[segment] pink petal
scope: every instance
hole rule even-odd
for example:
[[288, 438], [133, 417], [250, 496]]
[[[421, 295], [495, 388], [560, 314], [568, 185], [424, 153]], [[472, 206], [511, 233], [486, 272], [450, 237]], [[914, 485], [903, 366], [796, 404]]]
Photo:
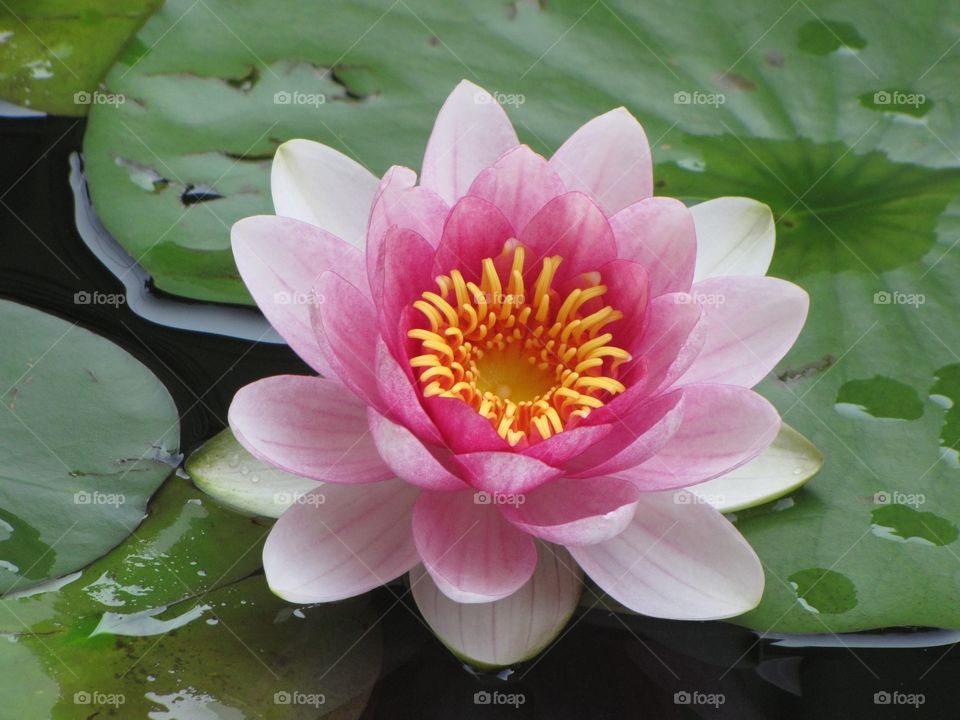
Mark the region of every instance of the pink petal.
[[564, 548], [541, 546], [535, 573], [517, 592], [499, 601], [488, 603], [460, 604], [449, 599], [442, 593], [422, 566], [413, 569], [410, 575], [411, 591], [422, 614], [439, 639], [456, 654], [474, 664], [490, 666], [508, 666], [536, 656], [562, 631], [577, 606], [582, 589], [580, 569]]
[[616, 418], [611, 424], [612, 430], [603, 440], [588, 448], [580, 455], [567, 464], [566, 471], [579, 477], [590, 477], [608, 475], [633, 467], [650, 458], [662, 449], [678, 430], [683, 416], [684, 403], [682, 390], [674, 390], [631, 408], [624, 416]]
[[385, 233], [392, 226], [413, 231], [422, 236], [431, 246], [436, 247], [439, 243], [444, 221], [449, 211], [447, 204], [428, 188], [416, 185], [416, 172], [401, 166], [392, 166], [381, 181], [371, 209], [367, 231], [367, 269], [371, 287], [379, 287], [382, 283], [376, 280], [376, 266]]
[[465, 490], [469, 487], [460, 479], [447, 470], [433, 452], [408, 430], [402, 426], [388, 420], [369, 408], [368, 414], [373, 440], [383, 460], [397, 476], [406, 481], [423, 488], [433, 490]]
[[591, 412], [587, 419], [590, 424], [611, 422], [630, 413], [632, 408], [668, 388], [694, 361], [703, 343], [705, 331], [700, 321], [702, 310], [689, 294], [671, 293], [654, 298], [649, 304], [645, 321], [639, 336], [628, 349], [633, 359], [620, 368], [620, 379], [627, 389], [604, 406]]
[[464, 79], [452, 92], [440, 110], [426, 148], [421, 175], [421, 184], [435, 192], [450, 205], [465, 194], [476, 177], [484, 169], [494, 164], [502, 154], [518, 144], [517, 136], [508, 118], [499, 104], [486, 91]]
[[624, 208], [652, 195], [653, 188], [652, 165], [649, 145], [642, 127], [626, 109], [621, 107], [594, 118], [580, 128], [559, 148], [550, 161], [550, 166], [560, 175], [569, 190], [580, 190], [589, 194], [597, 201], [608, 215], [613, 215]]
[[345, 155], [323, 144], [301, 139], [294, 139], [279, 145], [274, 157], [271, 175], [271, 188], [276, 214], [300, 220], [319, 227], [359, 248], [364, 248], [367, 220], [377, 186], [377, 178], [361, 165]]
[[561, 471], [534, 458], [515, 452], [494, 452], [482, 451], [455, 455], [454, 460], [463, 470], [462, 476], [475, 488], [489, 492], [513, 495], [527, 492], [560, 475]]
[[381, 338], [377, 348], [377, 374], [379, 382], [380, 393], [386, 405], [386, 416], [407, 428], [423, 441], [438, 445], [443, 443], [442, 437], [434, 423], [421, 404], [420, 391], [414, 386], [411, 373], [404, 371], [390, 352]]
[[627, 481], [609, 477], [596, 477], [589, 479], [561, 478], [525, 494], [523, 503], [503, 505], [502, 512], [507, 519], [521, 529], [544, 540], [567, 546], [578, 546], [606, 541], [622, 532], [631, 522], [640, 492], [636, 487]]
[[378, 407], [383, 407], [375, 370], [376, 364], [376, 347], [379, 336], [379, 327], [374, 309], [370, 300], [351, 284], [335, 273], [327, 271], [322, 275], [317, 286], [318, 304], [313, 306], [312, 317], [318, 344], [325, 359], [337, 377], [360, 398], [368, 404]]
[[283, 375], [261, 379], [240, 389], [233, 398], [228, 415], [230, 427], [239, 442], [258, 459], [294, 474], [333, 483], [370, 483], [392, 478], [393, 474], [380, 458], [369, 432], [365, 406], [348, 389], [333, 381], [314, 377]]
[[506, 521], [497, 507], [491, 504], [476, 504], [474, 492], [436, 492], [424, 491], [418, 499], [413, 512], [413, 529], [416, 546], [425, 567], [442, 592], [450, 599], [463, 603], [491, 602], [508, 596], [524, 585], [533, 573], [537, 559], [536, 547], [532, 538]]
[[619, 257], [639, 263], [647, 269], [650, 279], [650, 292], [653, 297], [670, 292], [688, 292], [691, 286], [697, 257], [697, 239], [693, 217], [689, 209], [676, 199], [665, 197], [651, 197], [628, 206], [610, 218], [610, 225], [616, 238]]
[[[456, 203], [447, 218], [433, 264], [432, 275], [436, 276], [449, 273], [455, 267], [462, 272], [466, 281], [480, 282], [481, 277], [481, 263], [486, 258], [495, 258], [500, 255], [507, 240], [516, 237], [516, 231], [496, 206], [480, 197], [466, 196]], [[431, 288], [423, 288], [436, 291], [435, 283]]]
[[647, 325], [638, 342], [631, 352], [646, 359], [646, 375], [642, 381], [649, 394], [670, 386], [696, 360], [704, 341], [705, 331], [701, 322], [703, 311], [690, 295], [682, 293], [671, 293], [657, 297], [651, 302]]
[[282, 515], [270, 532], [263, 550], [264, 571], [271, 590], [282, 598], [295, 603], [329, 602], [355, 596], [391, 581], [418, 564], [419, 559], [412, 536], [412, 512], [419, 490], [399, 480], [363, 486], [327, 485], [303, 496]]
[[332, 369], [325, 360], [316, 340], [310, 318], [310, 307], [314, 301], [313, 288], [322, 273], [333, 269], [367, 296], [369, 291], [364, 271], [363, 252], [327, 232], [304, 222], [273, 216], [252, 216], [234, 223], [231, 232], [233, 253], [241, 276], [262, 312], [298, 355], [321, 374], [331, 375]]
[[611, 344], [623, 348], [631, 348], [646, 324], [650, 291], [649, 272], [637, 262], [618, 258], [598, 269], [602, 282], [608, 289], [604, 296], [595, 300], [596, 304], [583, 312], [594, 312], [606, 304], [623, 313], [624, 317], [605, 326], [603, 332], [610, 332], [613, 336]]
[[632, 523], [623, 533], [603, 543], [571, 548], [570, 552], [586, 573], [609, 595], [632, 610], [653, 617], [686, 620], [710, 620], [737, 616], [755, 607], [759, 602], [764, 586], [763, 569], [754, 551], [732, 524], [708, 504], [697, 503], [689, 492], [642, 493]]
[[424, 238], [413, 231], [392, 227], [386, 234], [381, 248], [377, 274], [383, 283], [377, 296], [381, 320], [381, 332], [390, 350], [398, 361], [407, 361], [408, 356], [404, 350], [408, 342], [406, 332], [409, 326], [400, 321], [406, 312], [425, 290], [436, 290], [436, 284], [431, 269], [435, 251]]
[[489, 420], [478, 413], [474, 408], [458, 398], [435, 396], [424, 400], [424, 404], [437, 427], [443, 435], [446, 445], [456, 453], [468, 453], [478, 451], [510, 451], [510, 446], [493, 428]]
[[539, 271], [542, 258], [559, 254], [563, 259], [555, 276], [555, 286], [582, 273], [592, 272], [616, 258], [616, 244], [613, 233], [606, 218], [594, 202], [585, 194], [578, 192], [570, 192], [555, 198], [542, 208], [520, 233], [519, 241], [531, 251], [526, 265]]
[[587, 425], [576, 427], [569, 427], [562, 432], [554, 435], [547, 439], [536, 443], [523, 450], [523, 454], [555, 467], [561, 467], [570, 459], [588, 450], [608, 435], [615, 428], [611, 423], [601, 425]]
[[751, 387], [764, 378], [785, 355], [799, 335], [807, 316], [809, 297], [802, 288], [780, 278], [762, 277], [719, 277], [701, 281], [694, 286], [692, 293], [703, 305], [706, 330], [705, 342], [697, 358], [677, 382], [682, 384], [712, 382]]
[[543, 157], [535, 153], [525, 144], [506, 152], [493, 166], [482, 171], [470, 187], [467, 196], [476, 196], [487, 200], [499, 208], [511, 224], [518, 232], [524, 228], [537, 212], [553, 198], [566, 192], [564, 183]]
[[618, 476], [629, 480], [645, 491], [660, 490], [687, 486], [717, 477], [743, 464], [759, 454], [775, 439], [780, 427], [780, 417], [775, 408], [763, 397], [745, 388], [722, 385], [691, 385], [683, 387], [684, 405], [680, 425], [667, 443], [653, 457], [639, 465], [617, 472]]

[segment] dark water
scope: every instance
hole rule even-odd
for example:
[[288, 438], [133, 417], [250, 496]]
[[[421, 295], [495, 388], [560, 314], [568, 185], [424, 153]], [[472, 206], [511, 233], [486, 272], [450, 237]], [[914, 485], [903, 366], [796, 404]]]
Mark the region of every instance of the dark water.
[[[538, 659], [515, 667], [509, 678], [471, 674], [415, 619], [412, 602], [403, 608], [388, 589], [374, 594], [385, 617], [382, 624], [386, 643], [384, 669], [364, 716], [366, 720], [404, 718], [677, 718], [960, 718], [955, 689], [960, 670], [960, 655], [950, 645], [928, 648], [857, 648], [848, 637], [827, 648], [782, 648], [744, 629], [725, 623], [680, 623], [614, 615], [600, 606], [577, 613], [560, 641]], [[3, 153], [0, 165], [0, 295], [77, 322], [129, 350], [166, 383], [182, 414], [182, 449], [186, 454], [222, 427], [233, 392], [253, 379], [284, 372], [307, 372], [307, 368], [288, 348], [162, 327], [139, 318], [126, 306], [74, 304], [76, 292], [123, 293], [122, 286], [85, 247], [74, 227], [68, 156], [80, 148], [84, 122], [66, 118], [0, 119]], [[477, 704], [475, 695], [484, 692], [513, 696], [514, 705]]]

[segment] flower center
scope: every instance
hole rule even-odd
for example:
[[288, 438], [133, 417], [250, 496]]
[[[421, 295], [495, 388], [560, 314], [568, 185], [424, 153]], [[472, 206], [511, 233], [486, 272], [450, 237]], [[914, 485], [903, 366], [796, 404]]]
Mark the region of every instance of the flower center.
[[[629, 352], [611, 345], [613, 334], [602, 329], [624, 315], [599, 300], [608, 291], [597, 272], [584, 275], [582, 284], [563, 297], [552, 287], [561, 256], [545, 257], [530, 294], [524, 280], [524, 247], [513, 240], [507, 242], [500, 257], [483, 259], [480, 285], [465, 280], [458, 269], [436, 279], [439, 292], [426, 291], [412, 306], [424, 316], [428, 327], [411, 329], [407, 336], [421, 343], [421, 353], [410, 360], [412, 367], [420, 370], [419, 379], [424, 397], [458, 397], [489, 419], [496, 432], [513, 446], [523, 441], [546, 440], [626, 389], [615, 377], [618, 366], [630, 359]], [[497, 264], [508, 278], [504, 289]]]

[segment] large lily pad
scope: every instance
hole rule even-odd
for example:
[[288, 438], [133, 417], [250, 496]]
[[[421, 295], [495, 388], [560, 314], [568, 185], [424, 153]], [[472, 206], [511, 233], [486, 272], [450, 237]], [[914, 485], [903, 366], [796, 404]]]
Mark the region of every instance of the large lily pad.
[[145, 366], [121, 348], [71, 323], [15, 303], [0, 301], [0, 381], [3, 391], [0, 412], [0, 593], [22, 588], [82, 568], [127, 537], [141, 521], [147, 501], [175, 465], [179, 431], [178, 411], [164, 386]]
[[0, 672], [0, 695], [16, 703], [14, 716], [78, 720], [96, 715], [142, 718], [214, 717], [219, 718], [357, 718], [380, 668], [381, 645], [371, 601], [365, 598], [308, 608], [296, 608], [272, 595], [259, 572], [261, 547], [271, 521], [246, 518], [222, 508], [182, 478], [172, 477], [150, 503], [149, 516], [136, 534], [82, 572], [0, 601], [0, 667], [17, 667], [17, 672]]
[[[187, 0], [173, 0], [142, 30], [140, 47], [166, 36], [150, 53], [127, 52], [108, 80], [143, 103], [93, 110], [85, 146], [93, 200], [109, 229], [144, 263], [162, 289], [198, 298], [247, 302], [228, 251], [228, 225], [243, 215], [269, 211], [268, 162], [277, 142], [296, 135], [320, 140], [354, 156], [378, 174], [393, 162], [417, 166], [435, 113], [448, 90], [463, 76], [499, 93], [525, 141], [548, 154], [583, 120], [623, 103], [643, 121], [653, 144], [659, 192], [695, 201], [723, 194], [753, 196], [771, 205], [777, 222], [778, 248], [771, 272], [802, 284], [813, 297], [809, 324], [775, 377], [760, 385], [790, 423], [824, 453], [824, 469], [805, 489], [780, 502], [738, 514], [740, 527], [759, 552], [768, 570], [765, 599], [741, 621], [763, 630], [822, 632], [901, 624], [960, 626], [956, 542], [922, 542], [911, 534], [932, 512], [950, 526], [960, 525], [956, 408], [960, 328], [955, 320], [960, 266], [953, 245], [960, 235], [960, 153], [955, 36], [960, 7], [942, 0], [909, 7], [892, 2], [749, 1], [735, 4], [607, 1], [590, 5], [567, 0], [537, 3], [334, 2], [312, 7], [284, 0], [267, 5], [206, 3], [229, 23], [230, 32], [213, 15], [173, 27]], [[326, 103], [273, 104], [276, 92], [325, 94]], [[876, 493], [907, 509], [876, 519]], [[185, 206], [182, 192], [187, 187], [215, 189], [204, 201]], [[813, 599], [842, 596], [848, 600], [818, 611]]]
[[101, 103], [116, 104], [124, 100], [97, 86], [121, 49], [160, 4], [162, 0], [86, 0], [80, 5], [74, 0], [10, 0], [0, 6], [0, 97], [16, 104], [57, 115], [85, 115], [93, 104]]

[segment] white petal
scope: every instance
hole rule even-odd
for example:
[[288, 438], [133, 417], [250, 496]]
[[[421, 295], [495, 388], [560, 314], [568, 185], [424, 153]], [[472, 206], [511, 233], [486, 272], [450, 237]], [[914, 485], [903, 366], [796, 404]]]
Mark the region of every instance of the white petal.
[[276, 214], [297, 219], [319, 227], [359, 248], [363, 248], [371, 206], [378, 187], [378, 179], [364, 167], [345, 155], [325, 145], [307, 140], [295, 139], [278, 146], [272, 166], [271, 188]]
[[228, 428], [216, 435], [195, 451], [186, 461], [185, 468], [196, 486], [225, 506], [241, 512], [268, 517], [278, 518], [297, 498], [319, 487], [322, 482], [285, 472], [259, 461], [240, 445]]
[[734, 275], [765, 275], [772, 259], [775, 242], [775, 228], [772, 212], [768, 206], [752, 199], [741, 197], [721, 197], [701, 203], [690, 208], [694, 218], [697, 237], [697, 257], [694, 282], [711, 277]]
[[421, 565], [410, 572], [412, 593], [422, 614], [438, 637], [451, 651], [471, 664], [488, 667], [505, 666], [531, 658], [544, 649], [564, 628], [577, 605], [582, 589], [582, 572], [563, 547], [541, 545], [536, 569], [532, 577], [515, 593], [497, 602], [461, 604], [449, 599], [436, 585]]
[[777, 437], [769, 447], [754, 459], [725, 475], [687, 489], [722, 512], [730, 512], [766, 503], [781, 497], [799, 488], [818, 472], [823, 463], [823, 456], [810, 441], [790, 426], [783, 424]]

